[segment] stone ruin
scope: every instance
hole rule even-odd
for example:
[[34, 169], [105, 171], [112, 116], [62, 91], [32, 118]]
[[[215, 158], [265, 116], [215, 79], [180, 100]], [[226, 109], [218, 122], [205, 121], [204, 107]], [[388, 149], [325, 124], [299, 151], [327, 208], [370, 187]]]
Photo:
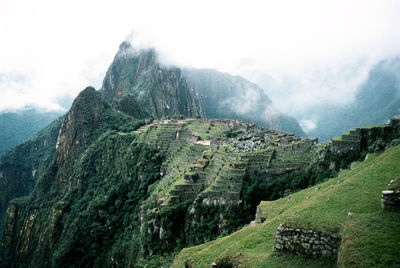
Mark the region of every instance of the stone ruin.
[[382, 191], [381, 204], [383, 209], [384, 208], [400, 208], [400, 179], [396, 179], [398, 180], [391, 180], [389, 184], [387, 189]]
[[337, 255], [340, 242], [340, 238], [336, 235], [331, 235], [311, 230], [300, 229], [296, 228], [288, 227], [281, 225], [277, 228], [274, 245], [274, 251], [278, 253], [281, 252], [288, 252], [308, 257], [317, 256], [335, 257]]
[[347, 133], [343, 133], [341, 137], [336, 137], [331, 140], [332, 146], [332, 151], [338, 153], [352, 151], [363, 151], [368, 149], [373, 143], [379, 139], [381, 139], [386, 142], [394, 139], [400, 137], [400, 118], [392, 118], [388, 124], [379, 126], [367, 127], [361, 127], [351, 130]]

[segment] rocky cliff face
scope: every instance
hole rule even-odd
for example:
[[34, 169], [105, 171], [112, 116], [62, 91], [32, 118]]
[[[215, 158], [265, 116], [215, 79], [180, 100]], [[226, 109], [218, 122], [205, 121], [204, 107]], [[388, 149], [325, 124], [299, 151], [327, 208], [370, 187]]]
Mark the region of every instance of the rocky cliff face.
[[[170, 115], [183, 115], [189, 117], [193, 117], [202, 115], [201, 109], [197, 102], [197, 100], [193, 98], [182, 72], [179, 68], [162, 66], [159, 62], [158, 57], [154, 49], [142, 50], [136, 50], [127, 42], [123, 42], [120, 46], [119, 50], [110, 66], [103, 83], [102, 92], [105, 99], [114, 103], [117, 108], [134, 116], [152, 116], [157, 118]], [[127, 102], [131, 102], [138, 107], [133, 107], [123, 104]]]

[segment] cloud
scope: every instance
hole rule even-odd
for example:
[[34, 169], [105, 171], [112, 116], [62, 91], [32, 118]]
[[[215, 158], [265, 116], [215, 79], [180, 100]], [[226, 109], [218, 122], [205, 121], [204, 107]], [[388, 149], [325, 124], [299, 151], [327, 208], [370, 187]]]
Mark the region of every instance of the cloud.
[[[0, 110], [10, 106], [19, 107], [33, 102], [37, 105], [53, 109], [59, 96], [74, 96], [89, 84], [99, 88], [106, 71], [122, 41], [134, 30], [132, 42], [137, 47], [155, 47], [164, 63], [190, 67], [209, 68], [244, 76], [252, 81], [259, 82], [260, 77], [266, 74], [278, 85], [278, 92], [267, 91], [278, 108], [290, 113], [327, 100], [341, 103], [351, 100], [357, 86], [365, 77], [366, 70], [381, 59], [393, 57], [400, 54], [400, 34], [398, 30], [400, 6], [399, 1], [313, 1], [309, 0], [299, 1], [210, 1], [178, 1], [140, 1], [118, 0], [114, 1], [42, 0], [35, 1], [21, 0], [5, 0], [0, 2], [0, 30], [2, 37], [0, 44], [0, 73], [3, 78], [0, 87]], [[24, 81], [17, 79], [24, 76]]]
[[311, 120], [303, 119], [305, 120], [300, 120], [300, 125], [305, 132], [308, 132], [315, 129], [317, 127], [316, 123], [312, 120]]
[[0, 82], [0, 110], [21, 108], [26, 105], [31, 105], [48, 109], [60, 109], [56, 99], [66, 96], [75, 96], [88, 85], [93, 85], [99, 88], [107, 68], [111, 62], [119, 44], [132, 29], [129, 17], [129, 9], [119, 9], [123, 1], [116, 2], [96, 1], [41, 1], [7, 0], [0, 2], [0, 31], [2, 35], [2, 42], [0, 42], [0, 74], [2, 78]]

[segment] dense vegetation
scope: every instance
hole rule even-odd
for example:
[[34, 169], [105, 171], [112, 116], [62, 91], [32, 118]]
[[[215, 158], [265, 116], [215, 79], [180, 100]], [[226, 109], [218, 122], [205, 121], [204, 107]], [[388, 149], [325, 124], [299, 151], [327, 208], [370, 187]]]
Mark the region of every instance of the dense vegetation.
[[[40, 266], [82, 266], [89, 265], [102, 266], [106, 263], [121, 264], [128, 266], [138, 262], [141, 255], [140, 244], [139, 221], [140, 206], [148, 194], [148, 186], [158, 180], [163, 157], [157, 150], [137, 141], [137, 135], [131, 132], [139, 127], [143, 122], [111, 109], [93, 89], [88, 88], [78, 96], [64, 122], [60, 132], [61, 142], [56, 152], [56, 156], [39, 178], [34, 190], [28, 197], [13, 200], [10, 206], [19, 215], [31, 214], [30, 218], [18, 217], [7, 223], [19, 228], [28, 224], [32, 229], [23, 229], [29, 239], [28, 250], [23, 253], [19, 250], [20, 243], [6, 245], [1, 253], [1, 259], [9, 266], [28, 265], [34, 263]], [[63, 143], [68, 143], [73, 138], [72, 146], [65, 152]], [[14, 234], [5, 232], [7, 242]], [[41, 235], [45, 235], [49, 238], [44, 241], [40, 239]], [[51, 137], [57, 137], [60, 120], [56, 132]], [[59, 162], [60, 156], [64, 157], [64, 162]], [[40, 236], [35, 230], [40, 230], [43, 232]], [[71, 156], [73, 164], [69, 164]], [[54, 142], [52, 148], [56, 148]]]
[[[0, 226], [3, 226], [4, 216], [9, 201], [14, 198], [27, 195], [33, 188], [38, 178], [47, 168], [53, 157], [58, 133], [62, 120], [61, 116], [26, 142], [3, 154], [0, 158]], [[3, 232], [1, 232], [0, 237], [2, 236]]]

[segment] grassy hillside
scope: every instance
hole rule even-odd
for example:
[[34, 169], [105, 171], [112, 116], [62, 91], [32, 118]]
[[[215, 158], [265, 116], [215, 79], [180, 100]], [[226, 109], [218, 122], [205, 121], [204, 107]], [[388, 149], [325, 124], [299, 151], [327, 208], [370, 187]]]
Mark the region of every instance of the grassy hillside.
[[275, 201], [263, 202], [259, 206], [261, 213], [266, 219], [262, 224], [254, 226], [248, 226], [228, 236], [195, 247], [184, 249], [175, 259], [172, 267], [209, 267], [216, 259], [226, 257], [239, 263], [241, 267], [334, 267], [338, 261], [334, 258], [325, 258], [307, 259], [300, 256], [286, 254], [278, 255], [273, 252], [274, 237], [279, 224], [298, 228], [311, 229], [331, 234], [338, 234], [342, 238], [340, 249], [338, 266], [343, 267], [400, 267], [400, 261], [400, 214], [395, 211], [382, 210], [380, 205], [381, 191], [385, 189], [389, 181], [400, 176], [400, 146], [392, 147], [380, 154], [370, 154], [364, 162], [354, 164], [351, 170], [342, 171], [340, 176], [318, 185], [293, 194], [291, 199], [283, 198]]

